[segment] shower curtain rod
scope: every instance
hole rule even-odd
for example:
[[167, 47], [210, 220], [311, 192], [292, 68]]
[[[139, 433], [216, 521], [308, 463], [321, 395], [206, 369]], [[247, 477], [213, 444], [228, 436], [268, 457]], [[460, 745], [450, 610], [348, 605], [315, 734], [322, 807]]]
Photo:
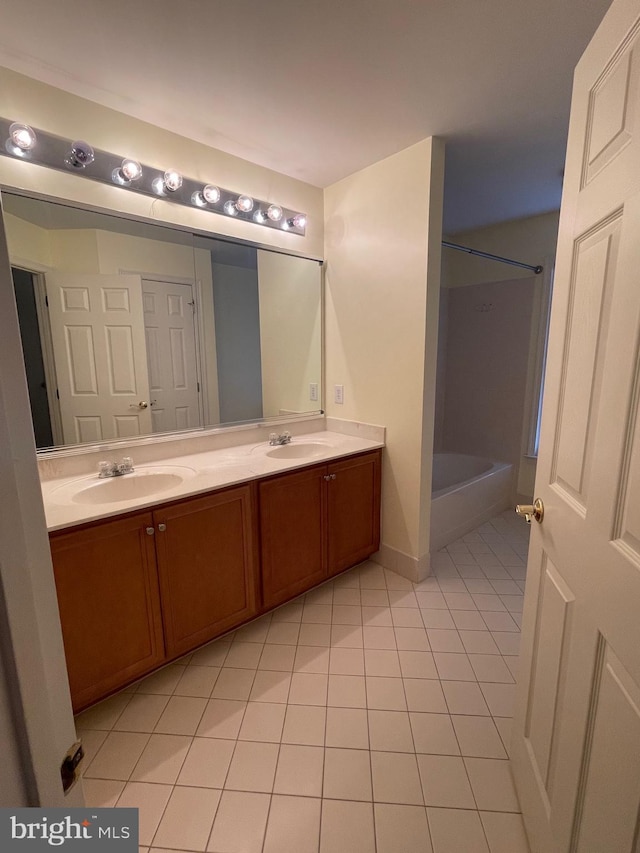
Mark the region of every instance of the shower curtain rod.
[[442, 246], [464, 252], [473, 255], [530, 270], [536, 274], [541, 274], [544, 268], [540, 265], [532, 265], [510, 259], [457, 244], [446, 241], [442, 241]]

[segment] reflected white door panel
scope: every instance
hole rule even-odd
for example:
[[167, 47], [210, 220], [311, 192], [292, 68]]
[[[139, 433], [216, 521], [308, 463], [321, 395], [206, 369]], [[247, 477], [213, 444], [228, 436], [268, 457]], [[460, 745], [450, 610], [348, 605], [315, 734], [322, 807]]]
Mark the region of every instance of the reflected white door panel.
[[138, 404], [149, 399], [142, 301], [141, 278], [133, 275], [103, 275], [47, 273], [46, 282], [52, 338], [61, 411], [64, 443], [71, 444], [137, 436], [151, 432], [151, 417], [148, 410], [140, 408]]
[[157, 281], [143, 280], [143, 302], [151, 403], [152, 426], [153, 432], [163, 432], [193, 428], [202, 425], [197, 365], [194, 314], [194, 299], [191, 285]]

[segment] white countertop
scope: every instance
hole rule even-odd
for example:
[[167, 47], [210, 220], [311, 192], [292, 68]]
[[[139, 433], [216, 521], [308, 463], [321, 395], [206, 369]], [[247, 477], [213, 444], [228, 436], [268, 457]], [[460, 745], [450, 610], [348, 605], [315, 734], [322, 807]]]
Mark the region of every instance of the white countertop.
[[229, 486], [334, 460], [342, 457], [383, 447], [384, 441], [371, 440], [328, 430], [295, 436], [287, 447], [293, 448], [297, 445], [313, 444], [314, 455], [297, 458], [275, 458], [266, 454], [275, 449], [264, 442], [241, 445], [203, 452], [160, 459], [156, 462], [134, 465], [136, 473], [153, 472], [181, 475], [185, 478], [176, 485], [143, 497], [100, 503], [77, 502], [81, 492], [91, 486], [94, 493], [104, 484], [118, 482], [135, 475], [125, 475], [121, 478], [98, 480], [97, 474], [79, 477], [78, 475], [49, 479], [41, 482], [48, 530], [52, 531], [133, 511], [152, 507]]

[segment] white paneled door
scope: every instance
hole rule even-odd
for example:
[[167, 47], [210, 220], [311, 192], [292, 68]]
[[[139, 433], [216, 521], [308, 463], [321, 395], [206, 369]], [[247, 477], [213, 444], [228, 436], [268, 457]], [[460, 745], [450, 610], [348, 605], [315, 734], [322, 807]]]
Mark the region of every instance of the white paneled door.
[[46, 282], [53, 346], [65, 444], [135, 436], [151, 432], [151, 415], [148, 407], [149, 395], [142, 301], [141, 278], [134, 275], [105, 275], [48, 273]]
[[148, 362], [153, 432], [188, 429], [201, 426], [200, 395], [197, 369], [193, 290], [191, 285], [158, 281], [143, 280], [144, 319]]
[[640, 1], [616, 0], [576, 69], [556, 268], [536, 494], [545, 504], [543, 524], [533, 523], [528, 569], [519, 696], [512, 747], [514, 773], [533, 853], [636, 853], [640, 848], [640, 145]]

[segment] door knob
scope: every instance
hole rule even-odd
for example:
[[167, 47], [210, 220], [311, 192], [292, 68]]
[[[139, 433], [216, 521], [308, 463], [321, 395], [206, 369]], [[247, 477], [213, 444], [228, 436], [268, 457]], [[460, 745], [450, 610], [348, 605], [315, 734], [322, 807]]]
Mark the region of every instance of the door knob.
[[535, 500], [533, 505], [516, 505], [515, 510], [516, 514], [524, 518], [529, 525], [533, 517], [538, 523], [542, 523], [544, 516], [544, 505], [541, 499], [535, 499]]
[[146, 401], [141, 401], [138, 403], [138, 407], [142, 410], [149, 408], [148, 407], [148, 402]]

